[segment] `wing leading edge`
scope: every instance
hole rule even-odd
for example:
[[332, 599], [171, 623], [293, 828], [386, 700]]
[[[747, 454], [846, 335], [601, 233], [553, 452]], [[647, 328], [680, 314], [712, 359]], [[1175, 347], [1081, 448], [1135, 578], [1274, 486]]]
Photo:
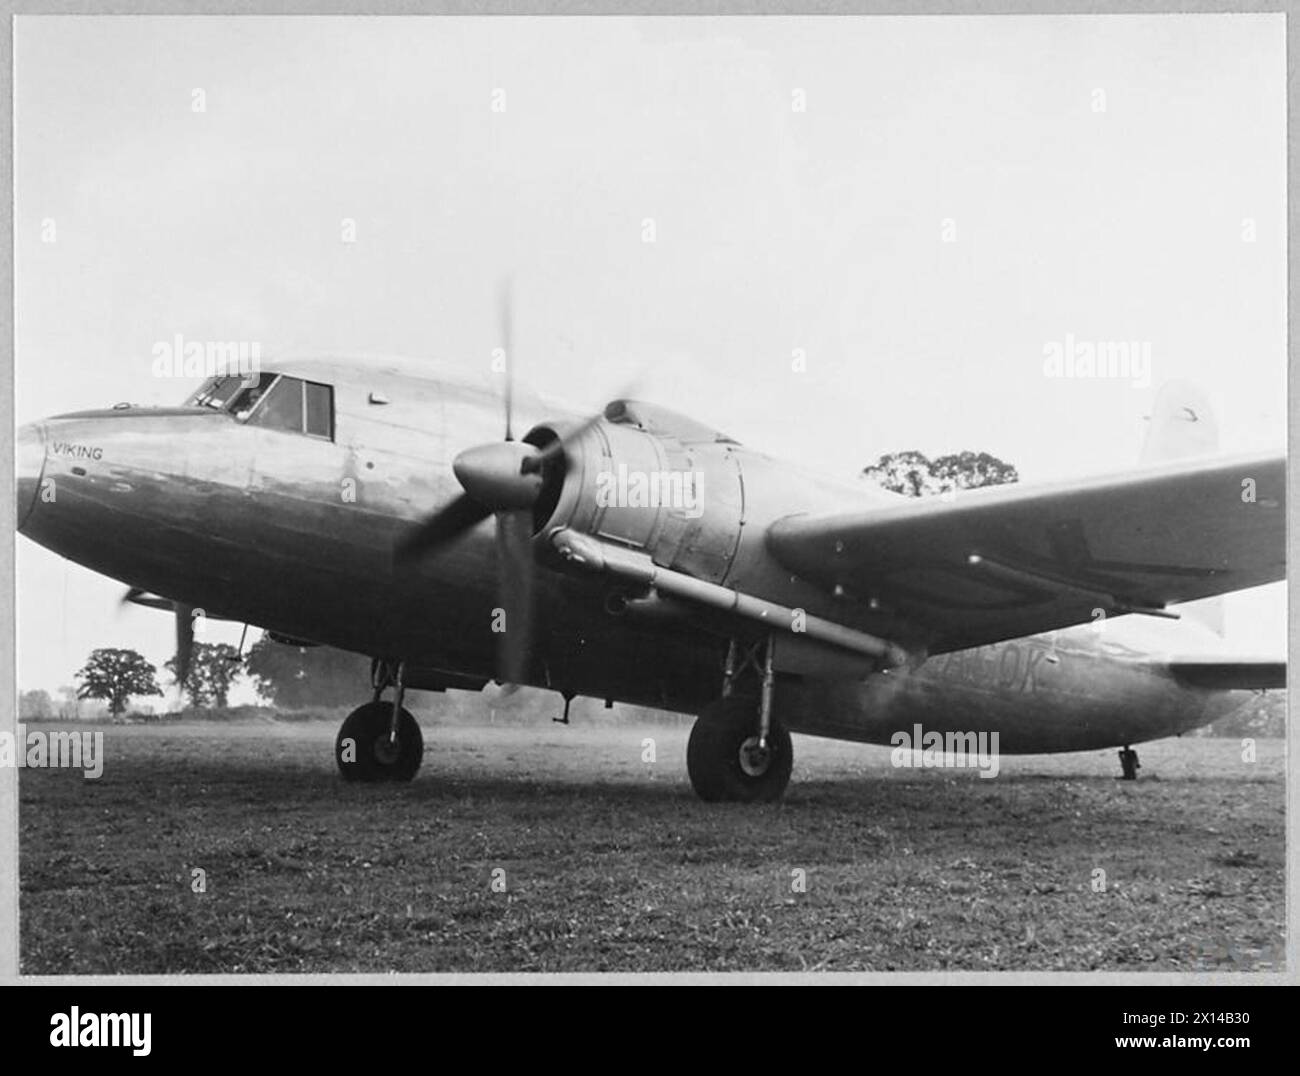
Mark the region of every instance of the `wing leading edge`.
[[842, 596], [888, 610], [929, 639], [931, 653], [976, 646], [1095, 621], [1100, 616], [1133, 612], [1163, 613], [1165, 606], [1277, 581], [1285, 576], [1285, 460], [1280, 455], [1214, 460], [1182, 461], [1139, 472], [1039, 487], [1006, 486], [845, 514], [789, 516], [774, 523], [765, 538], [772, 555], [793, 572]]

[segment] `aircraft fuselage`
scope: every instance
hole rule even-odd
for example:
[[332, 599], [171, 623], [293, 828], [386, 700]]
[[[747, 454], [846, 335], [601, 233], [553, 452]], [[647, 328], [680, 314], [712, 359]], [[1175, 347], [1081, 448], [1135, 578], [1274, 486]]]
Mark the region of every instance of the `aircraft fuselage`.
[[[52, 417], [19, 433], [18, 523], [22, 533], [58, 554], [129, 585], [228, 619], [368, 655], [408, 661], [414, 687], [477, 687], [493, 676], [498, 578], [490, 519], [435, 556], [406, 569], [395, 565], [392, 547], [407, 527], [460, 493], [450, 463], [465, 448], [499, 439], [499, 402], [490, 389], [340, 364], [308, 366], [334, 387], [333, 437], [320, 438], [250, 425], [224, 412], [200, 408], [110, 410]], [[1192, 688], [1171, 676], [1122, 617], [1100, 630], [1084, 627], [933, 656], [919, 664], [859, 679], [785, 676], [777, 684], [777, 708], [790, 731], [885, 744], [896, 730], [998, 731], [1003, 752], [1073, 751], [1135, 743], [1194, 728], [1240, 706], [1243, 695]], [[554, 565], [539, 573], [536, 646], [527, 682], [565, 692], [694, 713], [718, 696], [726, 635], [669, 610], [649, 615], [613, 614], [609, 581]], [[676, 556], [694, 573], [760, 597], [889, 637], [889, 612], [867, 612], [796, 578], [772, 560], [756, 537], [779, 515], [882, 502], [881, 495], [825, 480], [730, 443], [698, 449], [689, 457], [725, 518], [683, 531]], [[551, 411], [535, 419], [572, 419]]]

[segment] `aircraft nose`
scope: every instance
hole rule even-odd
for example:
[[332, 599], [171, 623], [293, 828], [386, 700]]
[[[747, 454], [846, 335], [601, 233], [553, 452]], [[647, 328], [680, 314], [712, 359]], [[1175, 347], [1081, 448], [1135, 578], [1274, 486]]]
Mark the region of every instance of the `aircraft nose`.
[[42, 423], [30, 423], [17, 430], [15, 459], [16, 481], [15, 485], [17, 526], [20, 531], [36, 504], [45, 465], [46, 453], [44, 427]]

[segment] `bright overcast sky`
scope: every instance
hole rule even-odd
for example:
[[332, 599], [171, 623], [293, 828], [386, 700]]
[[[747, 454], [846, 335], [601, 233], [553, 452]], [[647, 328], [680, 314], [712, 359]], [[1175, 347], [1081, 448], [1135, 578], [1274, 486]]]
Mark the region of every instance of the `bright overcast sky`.
[[[1026, 482], [1129, 468], [1135, 463], [1155, 387], [1170, 377], [1196, 381], [1216, 403], [1224, 452], [1282, 449], [1285, 438], [1285, 69], [1283, 16], [648, 19], [18, 18], [16, 36], [16, 409], [18, 421], [116, 402], [179, 403], [195, 384], [151, 376], [153, 344], [174, 338], [261, 341], [264, 354], [350, 351], [438, 357], [484, 371], [497, 344], [493, 302], [498, 279], [514, 274], [520, 374], [546, 395], [593, 407], [637, 377], [638, 394], [681, 409], [773, 454], [850, 477], [884, 451], [985, 449], [1017, 465]], [[54, 691], [97, 645], [132, 645], [160, 664], [171, 652], [171, 621], [161, 613], [115, 607], [123, 588], [19, 539], [19, 686]], [[1044, 377], [1045, 349], [1069, 341], [1138, 341], [1150, 346], [1151, 384]], [[1271, 588], [1266, 637], [1283, 647], [1277, 588]], [[344, 218], [355, 220], [356, 242], [341, 242]]]

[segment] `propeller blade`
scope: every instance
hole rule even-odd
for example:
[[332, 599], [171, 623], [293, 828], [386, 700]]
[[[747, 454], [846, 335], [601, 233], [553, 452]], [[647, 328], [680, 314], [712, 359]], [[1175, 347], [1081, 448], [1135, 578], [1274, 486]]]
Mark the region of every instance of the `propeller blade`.
[[491, 511], [467, 495], [463, 493], [447, 505], [418, 524], [397, 542], [394, 551], [395, 561], [408, 562], [423, 554], [436, 549], [452, 541], [491, 515]]
[[175, 681], [177, 686], [183, 688], [188, 678], [192, 657], [194, 627], [192, 607], [174, 603], [176, 641], [175, 666]]
[[513, 286], [510, 278], [506, 278], [500, 285], [498, 296], [499, 329], [505, 361], [503, 398], [505, 417], [505, 442], [514, 441], [513, 428], [514, 367], [513, 344]]
[[158, 597], [142, 589], [132, 587], [125, 592], [120, 601], [120, 605], [134, 604], [146, 607], [173, 611], [174, 603], [170, 600]]
[[523, 683], [527, 675], [531, 651], [535, 564], [531, 542], [533, 521], [531, 512], [526, 509], [497, 513], [498, 605], [504, 612], [504, 630], [499, 639], [497, 661], [498, 679], [505, 684]]

